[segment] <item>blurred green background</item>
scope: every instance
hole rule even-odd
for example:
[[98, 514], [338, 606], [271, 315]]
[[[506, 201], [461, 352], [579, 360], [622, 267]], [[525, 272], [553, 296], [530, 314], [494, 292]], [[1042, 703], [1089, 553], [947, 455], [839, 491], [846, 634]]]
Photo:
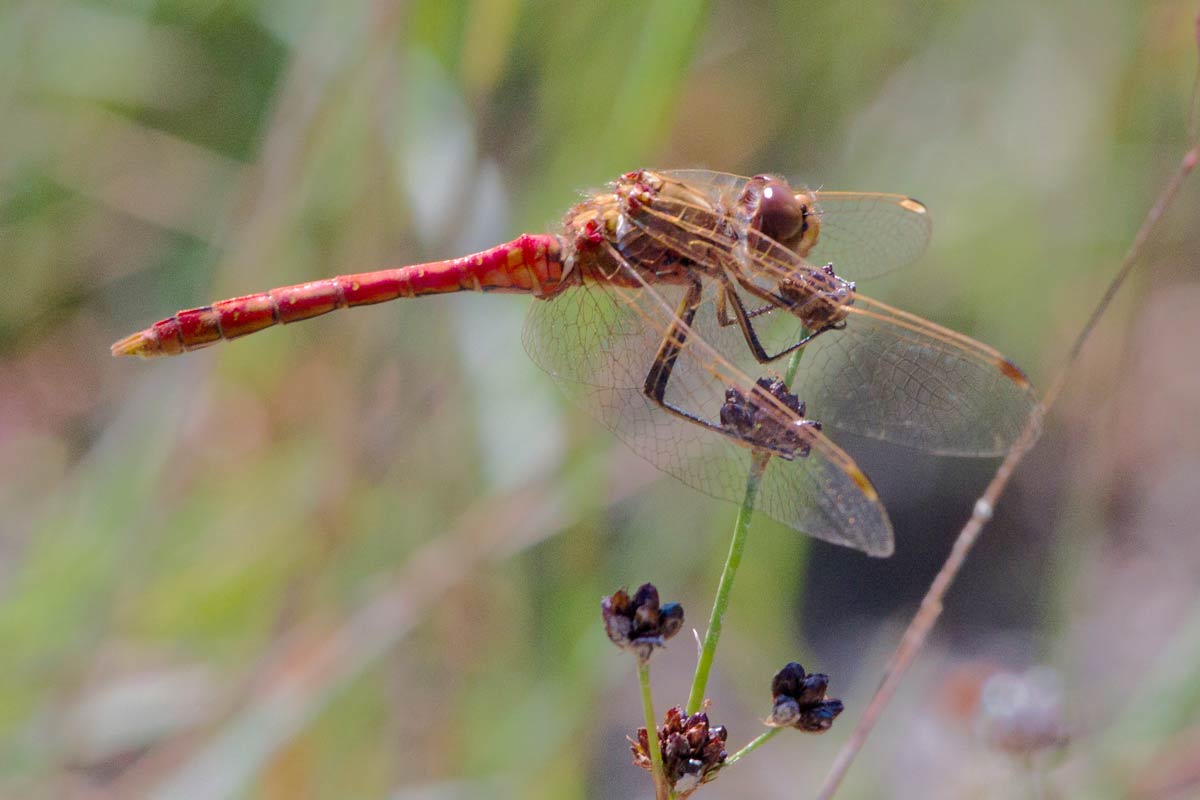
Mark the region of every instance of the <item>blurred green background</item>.
[[[934, 247], [918, 266], [860, 289], [996, 345], [1045, 386], [1104, 286], [1157, 188], [1181, 155], [1195, 58], [1191, 2], [809, 3], [289, 2], [282, 0], [78, 2], [19, 0], [0, 7], [0, 711], [0, 797], [503, 798], [650, 797], [623, 740], [641, 721], [632, 663], [606, 642], [597, 613], [601, 594], [650, 579], [702, 629], [736, 509], [661, 478], [561, 397], [519, 346], [524, 297], [451, 296], [343, 313], [165, 362], [112, 361], [108, 343], [178, 309], [281, 284], [465, 253], [528, 231], [551, 230], [580, 193], [639, 165], [777, 172], [817, 187], [907, 192], [933, 209]], [[1009, 797], [1041, 787], [1047, 797], [1194, 797], [1200, 760], [1200, 422], [1197, 190], [1182, 194], [1138, 276], [1100, 327], [1037, 451], [1029, 458], [949, 602], [945, 622], [850, 775], [843, 797]], [[849, 710], [826, 737], [781, 736], [705, 790], [702, 797], [809, 797], [879, 679], [882, 663], [995, 463], [929, 457], [839, 437], [877, 483], [897, 523], [898, 555], [884, 562], [810, 543], [764, 519], [755, 524], [709, 693], [735, 748], [760, 732], [772, 673], [789, 659], [826, 673]], [[1014, 759], [990, 735], [989, 676], [1045, 666], [1072, 743], [1056, 754]], [[658, 707], [684, 702], [694, 656], [686, 631], [654, 666]]]

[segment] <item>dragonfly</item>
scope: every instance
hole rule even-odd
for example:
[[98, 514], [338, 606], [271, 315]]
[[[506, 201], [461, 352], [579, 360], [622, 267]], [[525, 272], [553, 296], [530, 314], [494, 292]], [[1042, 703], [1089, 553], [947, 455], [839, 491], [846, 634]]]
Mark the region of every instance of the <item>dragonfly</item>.
[[[571, 208], [557, 234], [527, 234], [474, 255], [287, 286], [181, 311], [111, 345], [114, 356], [167, 357], [343, 308], [406, 298], [463, 291], [533, 294], [522, 338], [528, 354], [573, 398], [647, 461], [707, 495], [742, 502], [749, 468], [765, 457], [756, 507], [785, 525], [817, 538], [883, 557], [894, 551], [894, 530], [874, 485], [849, 455], [827, 435], [831, 428], [942, 455], [993, 456], [1006, 452], [1039, 406], [1025, 373], [992, 347], [861, 294], [847, 276], [868, 279], [910, 264], [924, 252], [932, 232], [926, 206], [905, 195], [808, 190], [769, 174], [746, 177], [705, 170], [642, 170], [628, 172]], [[799, 368], [790, 387], [781, 378], [783, 366], [795, 357]]]

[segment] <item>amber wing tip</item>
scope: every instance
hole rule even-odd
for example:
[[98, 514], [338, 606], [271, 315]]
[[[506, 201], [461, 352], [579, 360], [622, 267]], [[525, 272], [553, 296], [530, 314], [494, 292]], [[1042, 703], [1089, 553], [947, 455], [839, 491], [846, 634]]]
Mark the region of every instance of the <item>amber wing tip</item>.
[[855, 469], [849, 472], [849, 475], [859, 489], [868, 500], [875, 502], [879, 500], [877, 492], [868, 477], [861, 470]]
[[1005, 359], [1000, 362], [1001, 372], [1016, 385], [1022, 388], [1026, 388], [1030, 386], [1030, 382], [1024, 372], [1011, 361]]
[[890, 557], [894, 552], [894, 533], [890, 522], [885, 511], [882, 506], [877, 492], [870, 480], [860, 469], [849, 470], [848, 474], [867, 500], [879, 510], [883, 529], [882, 535], [872, 536], [858, 547], [871, 557], [882, 558]]
[[147, 336], [145, 330], [122, 338], [110, 346], [111, 353], [114, 357], [129, 356], [134, 356], [146, 358], [162, 354], [155, 337]]

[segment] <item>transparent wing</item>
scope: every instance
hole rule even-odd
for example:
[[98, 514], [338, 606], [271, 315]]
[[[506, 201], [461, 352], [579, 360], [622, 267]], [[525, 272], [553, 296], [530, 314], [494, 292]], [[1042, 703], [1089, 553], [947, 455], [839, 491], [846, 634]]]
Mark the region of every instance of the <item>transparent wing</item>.
[[838, 272], [856, 280], [866, 280], [914, 263], [926, 250], [932, 234], [932, 222], [926, 207], [917, 200], [903, 195], [889, 194], [821, 191], [816, 193], [820, 232], [817, 242], [808, 255], [808, 261], [817, 264], [833, 263]]
[[637, 309], [628, 293], [617, 293], [598, 285], [571, 288], [549, 300], [536, 299], [531, 306], [523, 330], [523, 344], [532, 360], [558, 381], [597, 387], [641, 389], [666, 330], [650, 324]]
[[[789, 461], [772, 457], [764, 473], [755, 508], [788, 527], [826, 541], [860, 550], [874, 556], [887, 556], [893, 552], [893, 533], [887, 514], [870, 483], [847, 455], [822, 435], [805, 457]], [[638, 390], [591, 387], [563, 385], [568, 394], [608, 427], [639, 456], [688, 485], [708, 495], [735, 503], [743, 502], [752, 451], [726, 438], [662, 411]]]
[[[915, 262], [927, 249], [932, 233], [932, 218], [923, 203], [901, 194], [821, 191], [815, 192], [821, 227], [817, 242], [805, 261], [816, 266], [833, 262], [838, 272], [853, 280], [863, 280], [878, 276]], [[668, 170], [658, 173], [684, 183], [708, 196], [713, 205], [727, 210], [740, 194], [748, 178], [732, 174], [702, 170]]]
[[653, 170], [658, 174], [670, 179], [688, 184], [700, 191], [707, 193], [710, 197], [731, 200], [737, 197], [750, 177], [730, 173], [700, 169], [680, 169], [678, 170]]
[[[1025, 375], [1000, 353], [982, 343], [858, 294], [843, 329], [823, 332], [807, 346], [794, 390], [808, 405], [813, 418], [847, 431], [945, 455], [992, 456], [1006, 452], [1037, 405], [1037, 397]], [[714, 272], [741, 273], [764, 288], [813, 269], [784, 247], [753, 230], [744, 230], [740, 239], [729, 234], [727, 227], [713, 222], [712, 211], [672, 197], [659, 197], [631, 219], [645, 234]], [[743, 372], [762, 374], [739, 328], [719, 325], [715, 313], [702, 308], [692, 326], [729, 361]], [[778, 352], [802, 337], [800, 320], [787, 310], [767, 308], [751, 321], [769, 353]], [[749, 309], [763, 302], [739, 294]]]
[[[734, 503], [742, 502], [753, 450], [742, 438], [670, 414], [643, 394], [642, 386], [685, 290], [677, 286], [630, 289], [604, 284], [572, 288], [550, 301], [535, 301], [526, 323], [524, 343], [534, 361], [555, 378], [563, 390], [643, 458], [697, 490]], [[812, 432], [809, 454], [789, 460], [772, 457], [761, 482], [757, 508], [783, 524], [821, 539], [879, 556], [891, 554], [893, 538], [890, 522], [873, 486], [848, 455], [820, 433]], [[749, 392], [754, 381], [731, 366], [702, 339], [689, 333], [668, 385], [666, 401], [716, 425], [727, 388]], [[777, 406], [770, 410], [780, 424], [787, 424], [791, 410]], [[712, 309], [710, 297], [701, 308]]]
[[997, 352], [967, 337], [861, 296], [851, 310], [844, 330], [823, 333], [806, 346], [801, 371], [793, 387], [830, 426], [942, 455], [997, 456], [1006, 452], [1017, 439], [1028, 418], [1038, 409], [1038, 398], [1023, 372]]

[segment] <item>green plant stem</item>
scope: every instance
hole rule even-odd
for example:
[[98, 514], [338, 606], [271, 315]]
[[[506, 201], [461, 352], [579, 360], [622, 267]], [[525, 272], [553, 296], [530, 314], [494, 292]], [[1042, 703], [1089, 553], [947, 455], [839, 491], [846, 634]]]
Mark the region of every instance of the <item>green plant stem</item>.
[[752, 457], [744, 498], [738, 513], [729, 550], [710, 616], [708, 627], [702, 646], [686, 708], [687, 714], [694, 714], [700, 709], [723, 626], [723, 618], [728, 606], [735, 577], [741, 562], [756, 499], [762, 475], [769, 461], [770, 455], [756, 452]]
[[[762, 476], [769, 462], [771, 455], [756, 451], [752, 457], [743, 500], [739, 509], [727, 558], [720, 578], [705, 637], [703, 642], [686, 708], [688, 714], [695, 714], [702, 705], [716, 650], [722, 632], [724, 615], [728, 607], [735, 577], [741, 561]], [[792, 354], [784, 378], [785, 383], [790, 387], [798, 367], [803, 351], [803, 347]], [[801, 337], [806, 336], [808, 330], [802, 330]]]
[[777, 735], [782, 728], [772, 727], [753, 740], [727, 759], [723, 764], [722, 768], [728, 767]]
[[649, 674], [649, 662], [639, 663], [638, 672], [647, 736], [648, 748], [652, 767], [651, 771], [655, 792], [656, 800], [668, 800], [668, 790], [658, 736], [656, 718], [653, 705]]

